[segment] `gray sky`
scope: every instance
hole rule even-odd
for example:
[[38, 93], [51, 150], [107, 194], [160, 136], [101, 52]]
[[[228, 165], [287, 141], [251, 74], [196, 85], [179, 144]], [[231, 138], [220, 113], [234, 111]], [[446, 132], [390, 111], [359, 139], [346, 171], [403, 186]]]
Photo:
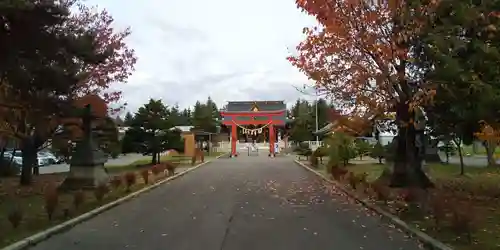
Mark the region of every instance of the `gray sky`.
[[316, 24], [314, 20], [297, 9], [294, 0], [154, 0], [89, 0], [88, 3], [108, 10], [114, 17], [118, 28], [131, 26], [132, 34], [128, 41], [129, 46], [135, 49], [138, 60], [135, 71], [128, 83], [112, 86], [124, 92], [123, 101], [128, 103], [128, 109], [134, 111], [150, 98], [159, 98], [169, 105], [177, 103], [182, 107], [191, 106], [198, 100], [205, 100], [210, 95], [219, 106], [231, 100], [282, 100], [292, 102], [301, 95], [292, 86], [307, 83], [307, 78], [285, 59], [303, 38], [302, 28]]

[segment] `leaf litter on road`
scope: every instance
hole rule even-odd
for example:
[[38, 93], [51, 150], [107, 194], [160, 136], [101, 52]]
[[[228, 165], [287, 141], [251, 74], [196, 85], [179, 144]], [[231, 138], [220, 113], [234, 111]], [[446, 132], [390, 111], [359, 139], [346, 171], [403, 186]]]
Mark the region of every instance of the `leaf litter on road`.
[[[306, 208], [321, 205], [334, 204], [332, 207], [333, 212], [345, 214], [355, 218], [351, 220], [353, 224], [361, 228], [367, 232], [363, 237], [364, 239], [368, 238], [370, 230], [363, 222], [368, 218], [376, 216], [380, 220], [381, 216], [373, 211], [363, 206], [344, 192], [335, 186], [327, 183], [321, 180], [307, 178], [302, 178], [297, 181], [282, 183], [276, 180], [268, 180], [264, 182], [263, 188], [271, 197], [279, 199], [283, 205], [300, 208]], [[403, 237], [398, 237], [404, 241], [414, 241], [414, 239], [404, 234], [400, 229], [396, 228], [393, 224], [380, 221], [378, 226], [385, 229], [387, 239], [394, 241], [393, 234], [403, 234]], [[316, 231], [313, 235], [317, 235]]]

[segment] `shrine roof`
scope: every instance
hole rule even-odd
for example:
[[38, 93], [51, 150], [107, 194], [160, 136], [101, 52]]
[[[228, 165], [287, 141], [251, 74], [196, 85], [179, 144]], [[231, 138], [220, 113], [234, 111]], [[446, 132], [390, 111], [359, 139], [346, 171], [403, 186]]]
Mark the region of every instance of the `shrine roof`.
[[284, 101], [230, 101], [227, 105], [225, 112], [232, 112], [230, 113], [239, 112], [253, 112], [262, 113], [272, 111], [279, 111], [286, 110], [286, 105]]

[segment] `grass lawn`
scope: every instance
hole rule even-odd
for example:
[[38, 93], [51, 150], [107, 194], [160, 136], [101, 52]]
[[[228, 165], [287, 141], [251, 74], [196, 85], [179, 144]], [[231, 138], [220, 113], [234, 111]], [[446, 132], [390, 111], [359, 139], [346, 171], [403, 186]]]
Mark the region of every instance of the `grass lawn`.
[[[445, 197], [451, 197], [449, 203], [443, 202], [444, 206], [455, 207], [460, 206], [457, 204], [465, 204], [472, 209], [471, 213], [473, 214], [471, 221], [472, 229], [472, 243], [469, 243], [464, 235], [460, 235], [450, 229], [449, 225], [441, 228], [437, 228], [433, 219], [428, 216], [399, 214], [401, 218], [440, 240], [455, 247], [455, 249], [464, 250], [477, 250], [500, 249], [500, 168], [466, 168], [464, 177], [459, 175], [460, 169], [458, 165], [430, 164], [426, 170], [436, 186], [430, 193], [441, 194]], [[363, 161], [357, 161], [357, 164], [348, 165], [346, 169], [355, 174], [360, 175], [366, 173], [368, 182], [372, 182], [378, 178], [385, 167], [391, 167], [386, 165], [373, 163], [363, 163]], [[379, 205], [385, 206], [387, 210], [393, 212], [390, 202], [386, 204], [378, 202]], [[319, 170], [326, 175], [324, 166], [320, 166]], [[363, 192], [358, 190], [358, 194], [366, 196]], [[448, 221], [451, 214], [446, 214]], [[394, 190], [391, 192], [395, 193], [398, 191]]]
[[[138, 168], [139, 166], [143, 166], [147, 165], [151, 163], [152, 156], [145, 156], [145, 158], [136, 161], [128, 165], [120, 165], [112, 166], [114, 165], [106, 166], [106, 168], [108, 172], [113, 173], [120, 172], [128, 170], [134, 170]], [[205, 153], [205, 160], [217, 157], [218, 156], [224, 154], [224, 152], [212, 152], [209, 156], [207, 152], [206, 152]], [[164, 162], [172, 159], [172, 157], [167, 155], [162, 155], [160, 158], [160, 162]], [[183, 164], [190, 164], [190, 159], [185, 158]]]
[[[472, 145], [462, 145], [462, 147], [464, 155], [486, 155], [486, 151], [485, 147], [481, 146], [477, 147], [476, 152], [475, 154], [474, 154]], [[500, 147], [496, 147], [495, 152], [496, 155], [500, 155]]]
[[[111, 174], [119, 176], [122, 180], [122, 184], [119, 188], [110, 187], [109, 191], [101, 201], [97, 200], [93, 191], [84, 191], [85, 200], [82, 205], [77, 208], [74, 204], [75, 192], [59, 193], [58, 198], [57, 207], [52, 219], [49, 221], [45, 208], [45, 198], [44, 200], [45, 189], [49, 186], [57, 186], [65, 179], [65, 173], [34, 176], [34, 183], [30, 186], [24, 187], [18, 185], [19, 181], [17, 177], [0, 178], [0, 248], [52, 226], [56, 225], [93, 209], [99, 206], [127, 195], [122, 176], [126, 173], [134, 173], [136, 176], [136, 183], [131, 188], [131, 192], [138, 190], [146, 186], [143, 178], [137, 166], [149, 163], [150, 159], [144, 159], [125, 166], [115, 166], [107, 167]], [[23, 217], [20, 224], [17, 228], [13, 228], [8, 218], [12, 211], [20, 211]], [[149, 175], [149, 184], [167, 177], [165, 173], [161, 173], [157, 176], [153, 176], [150, 170]], [[222, 154], [223, 153], [213, 153], [210, 157], [205, 157], [205, 161]], [[165, 156], [160, 160], [165, 161], [170, 158]]]

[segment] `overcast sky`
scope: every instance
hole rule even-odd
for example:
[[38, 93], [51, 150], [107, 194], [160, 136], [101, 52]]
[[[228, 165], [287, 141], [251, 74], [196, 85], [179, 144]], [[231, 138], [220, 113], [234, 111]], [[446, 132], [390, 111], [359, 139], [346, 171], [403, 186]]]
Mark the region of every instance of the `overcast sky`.
[[301, 95], [292, 86], [299, 86], [308, 82], [306, 77], [290, 64], [286, 58], [303, 38], [302, 27], [314, 25], [314, 20], [297, 9], [294, 0], [124, 0], [89, 0], [88, 3], [108, 10], [114, 16], [118, 28], [130, 26], [133, 32], [128, 41], [129, 46], [135, 49], [138, 59], [136, 70], [126, 84], [117, 84], [113, 86], [123, 91], [123, 100], [129, 104], [128, 109], [134, 111], [150, 98], [159, 98], [169, 105], [177, 103], [182, 107], [192, 106], [198, 100], [205, 100], [210, 95], [219, 106], [231, 100], [284, 100], [291, 103]]

